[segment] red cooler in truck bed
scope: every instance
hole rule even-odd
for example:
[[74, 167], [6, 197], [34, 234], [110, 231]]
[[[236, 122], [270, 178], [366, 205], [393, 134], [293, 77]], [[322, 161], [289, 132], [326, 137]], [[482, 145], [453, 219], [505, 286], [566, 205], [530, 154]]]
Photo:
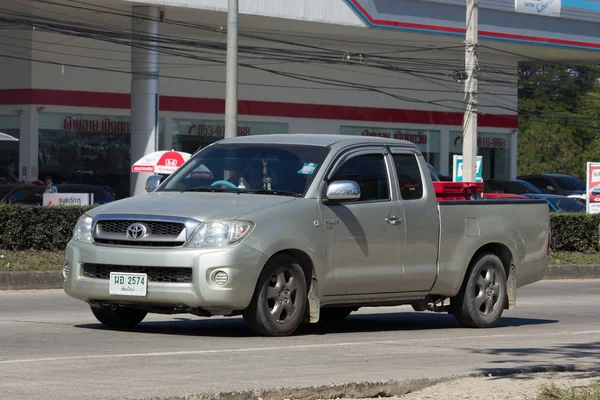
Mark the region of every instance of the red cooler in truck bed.
[[483, 191], [483, 182], [459, 182], [437, 181], [433, 182], [436, 197], [438, 201], [447, 200], [473, 200], [481, 198]]

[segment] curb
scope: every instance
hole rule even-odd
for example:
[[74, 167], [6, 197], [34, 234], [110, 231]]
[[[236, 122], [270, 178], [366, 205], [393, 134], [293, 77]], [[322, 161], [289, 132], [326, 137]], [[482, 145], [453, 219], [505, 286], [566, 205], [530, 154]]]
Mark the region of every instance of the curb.
[[552, 372], [600, 372], [600, 364], [567, 364], [561, 365], [538, 366], [518, 368], [486, 369], [471, 373], [439, 378], [429, 378], [405, 380], [395, 380], [383, 382], [361, 382], [333, 385], [327, 385], [308, 387], [246, 390], [234, 392], [210, 392], [177, 396], [153, 397], [140, 400], [287, 400], [351, 399], [366, 399], [398, 397], [412, 392], [416, 392], [431, 386], [464, 378], [472, 377], [477, 378], [494, 378], [525, 374], [529, 375]]
[[544, 280], [569, 279], [600, 279], [600, 265], [550, 265], [544, 277]]
[[57, 289], [63, 289], [63, 280], [62, 271], [13, 271], [7, 272], [0, 272], [0, 290], [34, 290]]
[[[63, 289], [63, 277], [61, 271], [5, 271], [0, 273], [0, 290], [36, 290], [59, 289]], [[550, 265], [543, 279], [546, 280], [565, 280], [600, 279], [600, 265]]]

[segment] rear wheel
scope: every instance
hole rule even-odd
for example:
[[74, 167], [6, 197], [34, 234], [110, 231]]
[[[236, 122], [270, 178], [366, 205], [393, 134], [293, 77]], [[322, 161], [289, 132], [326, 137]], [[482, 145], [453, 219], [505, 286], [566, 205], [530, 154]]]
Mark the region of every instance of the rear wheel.
[[495, 326], [504, 311], [507, 297], [507, 280], [504, 266], [499, 258], [492, 254], [485, 254], [476, 261], [463, 285], [459, 294], [451, 300], [455, 317], [462, 326], [473, 328], [489, 328]]
[[147, 312], [142, 311], [116, 305], [113, 305], [105, 307], [91, 307], [92, 312], [99, 322], [111, 328], [126, 329], [132, 328], [139, 324], [146, 316]]
[[287, 254], [280, 254], [275, 256], [267, 263], [260, 276], [251, 304], [243, 313], [244, 320], [251, 329], [259, 334], [269, 336], [285, 336], [294, 333], [302, 321], [307, 301], [307, 284], [304, 272], [297, 260]]

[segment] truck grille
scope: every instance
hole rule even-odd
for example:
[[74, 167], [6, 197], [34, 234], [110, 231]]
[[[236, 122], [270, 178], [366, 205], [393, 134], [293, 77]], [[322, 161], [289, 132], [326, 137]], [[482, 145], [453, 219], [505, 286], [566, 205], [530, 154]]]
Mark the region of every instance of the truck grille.
[[105, 239], [95, 238], [94, 242], [99, 244], [116, 246], [137, 247], [161, 247], [165, 248], [174, 247], [178, 247], [183, 246], [185, 242], [175, 241], [137, 241], [123, 240]]
[[154, 282], [187, 283], [192, 282], [192, 268], [180, 267], [159, 267], [137, 266], [108, 265], [104, 264], [93, 264], [87, 263], [83, 265], [83, 275], [89, 278], [104, 279], [108, 280], [111, 272], [134, 273], [144, 273], [148, 275], [148, 280]]
[[[148, 233], [154, 235], [165, 235], [177, 237], [185, 228], [184, 223], [153, 221], [143, 221], [144, 225], [148, 228]], [[98, 222], [98, 226], [102, 232], [109, 233], [121, 233], [125, 234], [128, 227], [132, 224], [141, 221], [129, 220], [102, 220]]]

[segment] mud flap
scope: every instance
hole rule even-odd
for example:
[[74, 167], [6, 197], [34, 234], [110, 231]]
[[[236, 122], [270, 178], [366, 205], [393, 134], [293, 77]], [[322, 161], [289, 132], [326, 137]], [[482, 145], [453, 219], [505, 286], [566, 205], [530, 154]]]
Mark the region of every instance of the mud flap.
[[507, 278], [507, 297], [508, 299], [506, 309], [511, 310], [516, 307], [516, 270], [515, 265], [511, 263], [509, 274]]
[[307, 314], [304, 319], [311, 323], [316, 323], [319, 321], [320, 313], [320, 302], [318, 294], [318, 282], [316, 276], [312, 275], [311, 284], [307, 297], [308, 301], [308, 307]]

